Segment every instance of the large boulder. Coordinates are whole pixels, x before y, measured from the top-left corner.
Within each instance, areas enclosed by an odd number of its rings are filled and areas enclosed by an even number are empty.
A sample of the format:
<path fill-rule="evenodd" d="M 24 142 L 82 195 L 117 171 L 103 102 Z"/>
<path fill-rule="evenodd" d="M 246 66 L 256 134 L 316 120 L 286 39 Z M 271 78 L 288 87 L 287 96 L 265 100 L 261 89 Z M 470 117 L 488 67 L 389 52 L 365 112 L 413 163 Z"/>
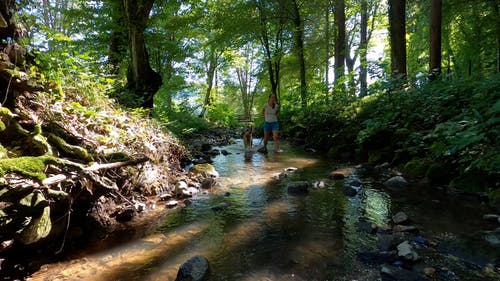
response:
<path fill-rule="evenodd" d="M 216 171 L 214 166 L 210 164 L 206 163 L 207 164 L 197 164 L 192 167 L 191 168 L 189 171 L 190 174 L 197 175 L 201 175 L 206 178 L 209 177 L 215 178 L 219 177 L 219 173 Z"/>
<path fill-rule="evenodd" d="M 209 262 L 205 257 L 201 256 L 194 256 L 181 265 L 178 272 L 177 276 L 175 280 L 178 281 L 198 281 L 207 280 L 209 273 Z"/>

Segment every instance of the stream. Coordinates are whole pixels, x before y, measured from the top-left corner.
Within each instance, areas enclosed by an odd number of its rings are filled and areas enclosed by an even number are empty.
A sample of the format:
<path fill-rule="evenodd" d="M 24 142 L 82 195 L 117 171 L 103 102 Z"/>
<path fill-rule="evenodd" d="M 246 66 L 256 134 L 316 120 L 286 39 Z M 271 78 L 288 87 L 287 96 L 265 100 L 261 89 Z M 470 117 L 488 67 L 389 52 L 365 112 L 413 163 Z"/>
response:
<path fill-rule="evenodd" d="M 499 226 L 481 219 L 488 211 L 487 207 L 467 198 L 458 198 L 425 186 L 411 186 L 402 191 L 387 191 L 374 179 L 357 176 L 351 166 L 326 160 L 318 153 L 308 153 L 285 142 L 280 145 L 284 152 L 263 154 L 244 150 L 240 139 L 236 144 L 223 147 L 229 154 L 215 156 L 213 164 L 220 175 L 217 185 L 209 192 L 196 194 L 185 204 L 169 211 L 160 221 L 151 223 L 155 226 L 141 236 L 117 245 L 87 252 L 68 260 L 42 266 L 29 280 L 175 280 L 180 265 L 193 256 L 204 255 L 210 263 L 210 280 L 381 280 L 380 273 L 381 264 L 366 259 L 366 253 L 377 252 L 379 235 L 362 230 L 360 222 L 378 226 L 389 226 L 394 214 L 401 211 L 405 212 L 413 225 L 419 229 L 418 237 L 429 241 L 416 250 L 421 257 L 421 266 L 435 269 L 434 280 L 496 280 L 498 274 L 486 275 L 485 268 L 497 267 L 500 259 L 500 247 L 487 242 L 483 237 Z M 292 195 L 287 191 L 286 181 L 308 181 L 322 187 L 310 189 L 308 195 Z M 362 187 L 356 196 L 346 196 L 341 189 L 348 181 L 359 181 Z M 341 170 L 348 176 L 343 180 L 331 181 L 327 176 L 334 170 Z M 291 167 L 298 168 L 285 179 L 276 180 L 276 175 Z M 260 140 L 254 140 L 254 151 L 258 147 Z"/>

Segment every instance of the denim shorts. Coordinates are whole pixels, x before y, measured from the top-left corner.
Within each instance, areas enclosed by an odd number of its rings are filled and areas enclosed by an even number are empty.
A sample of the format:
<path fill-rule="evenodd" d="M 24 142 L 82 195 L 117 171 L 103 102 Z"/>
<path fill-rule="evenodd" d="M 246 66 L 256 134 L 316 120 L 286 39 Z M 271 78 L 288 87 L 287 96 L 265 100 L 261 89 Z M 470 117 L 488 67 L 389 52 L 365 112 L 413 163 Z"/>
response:
<path fill-rule="evenodd" d="M 279 129 L 279 123 L 277 122 L 264 122 L 264 131 L 278 131 Z"/>

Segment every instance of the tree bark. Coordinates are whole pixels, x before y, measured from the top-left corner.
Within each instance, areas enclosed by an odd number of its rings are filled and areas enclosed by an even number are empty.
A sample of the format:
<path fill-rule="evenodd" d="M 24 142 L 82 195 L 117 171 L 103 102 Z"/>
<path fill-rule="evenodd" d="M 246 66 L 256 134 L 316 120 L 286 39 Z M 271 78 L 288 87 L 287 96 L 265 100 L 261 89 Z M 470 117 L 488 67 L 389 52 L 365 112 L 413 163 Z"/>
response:
<path fill-rule="evenodd" d="M 302 18 L 301 19 L 300 9 L 296 0 L 293 0 L 293 15 L 295 47 L 296 49 L 297 58 L 299 62 L 300 89 L 301 103 L 302 109 L 307 109 L 307 91 L 306 70 L 306 66 L 304 54 L 304 26 Z"/>
<path fill-rule="evenodd" d="M 205 95 L 204 104 L 202 109 L 199 115 L 200 118 L 203 118 L 205 116 L 207 109 L 211 104 L 211 94 L 213 86 L 216 71 L 218 64 L 218 60 L 220 55 L 215 51 L 217 50 L 210 50 L 209 59 L 207 63 L 207 76 L 206 80 L 207 84 L 207 87 Z"/>
<path fill-rule="evenodd" d="M 442 35 L 441 31 L 442 15 L 442 0 L 432 0 L 431 3 L 430 26 L 430 66 L 429 64 L 430 79 L 433 80 L 440 75 L 441 71 L 441 61 L 442 57 L 441 52 L 441 43 Z"/>
<path fill-rule="evenodd" d="M 496 22 L 496 42 L 497 52 L 496 71 L 498 73 L 500 73 L 500 0 L 494 0 L 492 4 L 493 4 L 493 8 Z"/>
<path fill-rule="evenodd" d="M 359 76 L 360 82 L 360 97 L 366 96 L 367 92 L 367 55 L 368 41 L 367 37 L 368 29 L 368 9 L 367 0 L 361 0 L 360 31 L 360 78 Z"/>
<path fill-rule="evenodd" d="M 330 66 L 329 62 L 330 56 L 330 8 L 330 1 L 328 0 L 325 5 L 325 64 L 324 85 L 325 83 L 324 92 L 326 100 L 328 100 L 329 96 L 329 72 Z"/>
<path fill-rule="evenodd" d="M 405 79 L 407 75 L 406 46 L 406 28 L 405 26 L 406 22 L 405 18 L 406 14 L 406 0 L 389 0 L 389 27 L 391 51 L 391 67 L 392 75 L 396 78 L 401 78 Z"/>
<path fill-rule="evenodd" d="M 336 28 L 335 47 L 335 69 L 334 73 L 336 82 L 340 80 L 345 74 L 345 68 L 346 46 L 346 35 L 345 18 L 346 20 L 345 11 L 345 4 L 344 0 L 335 0 L 335 20 L 334 18 Z"/>
<path fill-rule="evenodd" d="M 283 5 L 280 0 L 278 8 L 277 22 L 274 23 L 273 30 L 275 31 L 274 42 L 272 41 L 270 31 L 268 27 L 269 20 L 266 16 L 266 11 L 262 4 L 257 1 L 255 2 L 259 13 L 260 23 L 260 38 L 264 51 L 266 59 L 266 63 L 268 71 L 269 79 L 271 86 L 271 94 L 277 95 L 278 101 L 280 100 L 280 77 L 282 53 L 284 23 L 283 13 L 284 9 Z M 275 46 L 270 46 L 273 43 Z"/>
<path fill-rule="evenodd" d="M 144 0 L 140 1 L 128 0 L 123 0 L 124 16 L 128 29 L 129 40 L 130 62 L 127 75 L 127 89 L 131 90 L 137 97 L 141 99 L 140 105 L 145 108 L 152 108 L 154 95 L 162 84 L 162 79 L 160 75 L 151 68 L 147 51 L 145 44 L 144 33 L 152 6 L 155 0 Z"/>

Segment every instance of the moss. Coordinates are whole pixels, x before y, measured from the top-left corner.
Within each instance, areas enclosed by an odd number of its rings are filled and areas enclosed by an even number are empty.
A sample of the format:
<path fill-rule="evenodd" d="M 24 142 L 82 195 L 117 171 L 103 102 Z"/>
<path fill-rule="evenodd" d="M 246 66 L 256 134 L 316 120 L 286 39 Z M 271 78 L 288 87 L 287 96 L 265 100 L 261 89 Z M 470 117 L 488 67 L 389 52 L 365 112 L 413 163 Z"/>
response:
<path fill-rule="evenodd" d="M 419 178 L 424 177 L 430 165 L 429 161 L 425 159 L 415 158 L 405 164 L 404 169 L 403 168 L 404 173 L 412 177 L 416 177 Z"/>
<path fill-rule="evenodd" d="M 475 172 L 468 172 L 470 173 L 463 174 L 453 179 L 450 183 L 450 187 L 463 191 L 470 192 L 482 192 L 486 190 L 485 176 L 478 172 L 474 173 Z"/>
<path fill-rule="evenodd" d="M 0 132 L 4 131 L 6 128 L 6 126 L 4 122 L 0 120 Z"/>
<path fill-rule="evenodd" d="M 9 109 L 5 107 L 0 106 L 0 116 L 6 116 L 11 118 L 15 117 Z"/>
<path fill-rule="evenodd" d="M 83 147 L 68 144 L 64 139 L 53 134 L 49 134 L 48 140 L 64 153 L 77 157 L 79 159 L 85 160 L 87 161 L 91 161 L 92 159 L 86 149 L 82 148 Z"/>
<path fill-rule="evenodd" d="M 495 207 L 500 210 L 500 189 L 497 188 L 489 192 L 488 195 L 490 203 L 490 205 L 494 206 Z"/>
<path fill-rule="evenodd" d="M 0 144 L 0 159 L 7 158 L 8 153 L 7 149 Z"/>
<path fill-rule="evenodd" d="M 0 159 L 0 176 L 3 176 L 8 173 L 18 173 L 23 175 L 29 177 L 41 180 L 45 179 L 46 175 L 45 176 L 44 170 L 47 164 L 57 162 L 57 161 L 53 156 L 43 155 L 45 156 L 32 157 L 34 156 L 29 156 L 14 158 L 4 159 Z"/>

